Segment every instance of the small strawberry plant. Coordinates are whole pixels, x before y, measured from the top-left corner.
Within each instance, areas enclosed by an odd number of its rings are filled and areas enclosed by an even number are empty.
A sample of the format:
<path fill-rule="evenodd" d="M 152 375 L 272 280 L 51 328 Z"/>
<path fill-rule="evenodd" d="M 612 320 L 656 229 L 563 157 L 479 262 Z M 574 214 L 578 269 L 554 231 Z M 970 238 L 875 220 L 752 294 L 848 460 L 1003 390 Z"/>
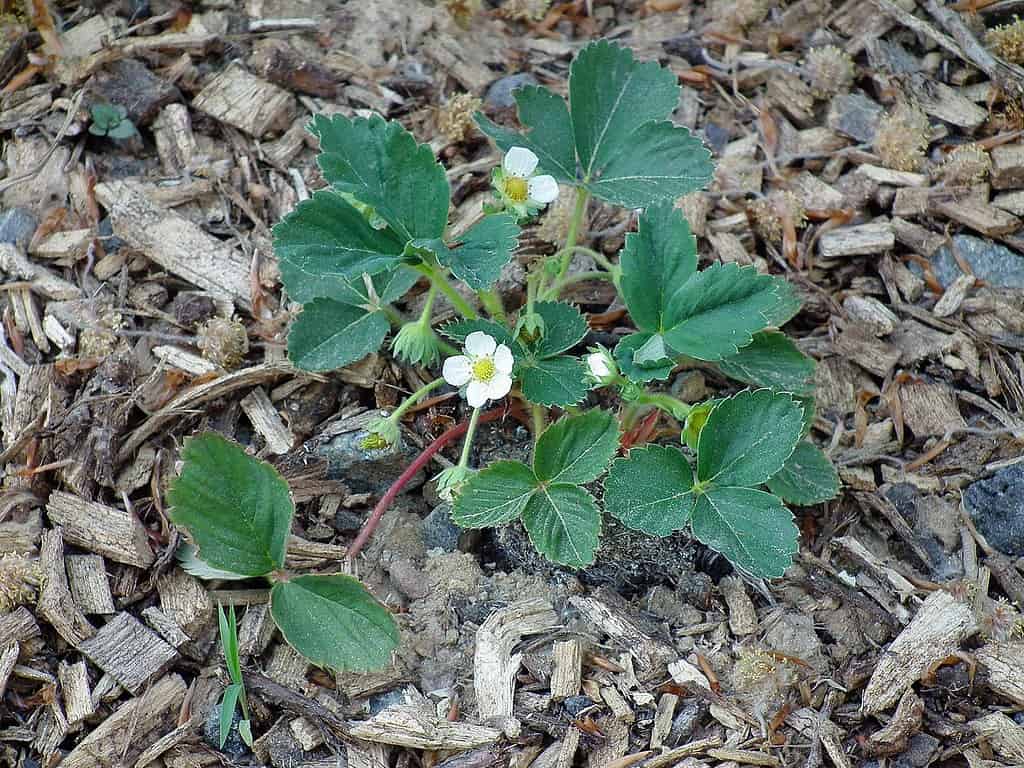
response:
<path fill-rule="evenodd" d="M 291 299 L 304 305 L 288 336 L 289 356 L 298 367 L 319 371 L 334 370 L 378 350 L 392 334 L 391 350 L 400 360 L 433 368 L 442 362 L 440 375 L 371 427 L 366 447 L 382 447 L 397 439 L 399 419 L 416 400 L 445 383 L 459 388 L 472 411 L 467 424 L 446 434 L 444 440 L 465 436 L 460 461 L 437 478 L 441 494 L 453 500 L 453 518 L 464 527 L 498 526 L 520 520 L 539 551 L 554 562 L 581 569 L 594 561 L 605 512 L 632 528 L 660 537 L 685 528 L 741 569 L 766 578 L 781 575 L 798 549 L 798 532 L 785 502 L 809 505 L 837 494 L 837 475 L 825 455 L 805 438 L 813 418 L 813 363 L 779 330 L 801 306 L 787 281 L 730 263 L 698 269 L 696 240 L 673 200 L 706 186 L 713 174 L 710 154 L 697 137 L 668 120 L 680 97 L 675 74 L 608 41 L 585 46 L 571 65 L 568 102 L 544 87 L 528 86 L 515 93 L 522 131 L 500 126 L 478 113 L 477 125 L 505 155 L 490 177 L 495 197 L 472 227 L 455 234 L 448 229 L 449 189 L 443 166 L 399 124 L 378 118 L 314 117 L 309 128 L 320 141 L 319 164 L 328 186 L 297 206 L 273 231 L 282 278 Z M 563 248 L 529 264 L 525 305 L 508 308 L 492 288 L 517 249 L 521 226 L 544 211 L 561 192 L 574 195 L 574 209 Z M 615 285 L 637 330 L 609 349 L 579 350 L 590 329 L 577 307 L 560 300 L 567 286 L 580 279 L 604 279 Z M 534 445 L 531 463 L 500 460 L 483 469 L 469 466 L 477 424 L 497 416 L 487 403 L 516 398 L 532 416 Z M 615 259 L 579 243 L 587 208 L 593 202 L 640 210 L 637 229 Z M 699 361 L 752 388 L 700 404 L 683 403 L 660 386 L 682 360 Z M 636 444 L 645 412 L 662 411 L 680 427 L 676 446 Z M 429 285 L 419 317 L 408 319 L 393 305 L 420 279 Z M 437 329 L 431 323 L 434 301 L 440 293 L 462 318 Z M 610 390 L 620 405 L 615 411 L 587 406 L 593 389 Z M 598 270 L 578 275 L 569 268 L 578 252 L 593 258 Z M 420 468 L 440 446 L 436 441 L 402 478 Z M 369 529 L 352 546 L 357 552 Z"/>

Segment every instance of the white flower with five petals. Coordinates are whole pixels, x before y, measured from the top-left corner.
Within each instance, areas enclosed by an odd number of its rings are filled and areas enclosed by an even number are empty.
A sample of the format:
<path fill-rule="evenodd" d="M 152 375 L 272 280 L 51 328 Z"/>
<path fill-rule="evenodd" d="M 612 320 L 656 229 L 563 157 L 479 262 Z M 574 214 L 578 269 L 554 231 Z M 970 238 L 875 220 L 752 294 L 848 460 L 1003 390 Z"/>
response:
<path fill-rule="evenodd" d="M 503 158 L 501 170 L 496 170 L 494 178 L 495 187 L 506 206 L 522 217 L 531 215 L 542 207 L 552 202 L 558 197 L 559 191 L 558 183 L 553 176 L 545 174 L 534 174 L 539 161 L 535 153 L 523 147 L 511 147 Z"/>
<path fill-rule="evenodd" d="M 511 389 L 514 360 L 511 350 L 505 344 L 497 344 L 494 338 L 482 331 L 474 331 L 466 337 L 464 345 L 465 354 L 447 358 L 443 364 L 442 375 L 446 382 L 457 387 L 465 387 L 465 396 L 469 405 L 474 408 L 482 407 L 488 400 L 496 400 L 506 396 Z"/>

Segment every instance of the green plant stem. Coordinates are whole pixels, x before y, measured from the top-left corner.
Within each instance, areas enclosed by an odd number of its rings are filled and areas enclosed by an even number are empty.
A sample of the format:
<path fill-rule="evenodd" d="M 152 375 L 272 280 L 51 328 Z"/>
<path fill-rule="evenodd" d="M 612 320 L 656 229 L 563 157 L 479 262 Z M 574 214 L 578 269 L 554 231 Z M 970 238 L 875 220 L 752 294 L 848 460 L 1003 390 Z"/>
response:
<path fill-rule="evenodd" d="M 578 232 L 584 216 L 589 198 L 589 194 L 584 188 L 577 188 L 574 212 L 568 230 L 565 244 L 559 253 L 560 255 L 559 271 L 548 293 L 556 295 L 560 289 L 570 266 L 574 250 L 577 244 Z"/>
<path fill-rule="evenodd" d="M 438 378 L 428 383 L 421 387 L 404 400 L 388 418 L 396 424 L 403 415 L 420 399 L 445 383 L 443 378 Z"/>
<path fill-rule="evenodd" d="M 392 326 L 400 327 L 406 323 L 406 320 L 401 313 L 389 304 L 383 304 L 380 308 L 387 318 Z"/>
<path fill-rule="evenodd" d="M 431 324 L 432 311 L 438 288 L 436 283 L 432 281 L 426 297 L 425 303 L 419 318 L 419 323 L 429 328 Z"/>
<path fill-rule="evenodd" d="M 638 404 L 654 406 L 668 413 L 678 419 L 685 418 L 692 408 L 691 406 L 670 395 L 658 393 L 649 393 L 645 392 L 639 396 L 635 402 Z"/>
<path fill-rule="evenodd" d="M 473 410 L 466 433 L 460 458 L 458 465 L 459 468 L 466 468 L 468 465 L 472 444 L 480 418 L 481 408 L 478 407 Z"/>
<path fill-rule="evenodd" d="M 421 264 L 415 268 L 428 277 L 433 285 L 437 287 L 449 300 L 453 306 L 465 319 L 474 320 L 478 318 L 478 314 L 454 288 L 440 269 L 428 264 Z"/>
<path fill-rule="evenodd" d="M 500 296 L 493 290 L 481 290 L 476 293 L 482 305 L 493 319 L 503 324 L 507 322 L 507 319 L 503 303 Z"/>
<path fill-rule="evenodd" d="M 535 404 L 531 404 L 533 435 L 535 446 L 538 441 L 545 428 L 545 424 L 546 420 L 544 410 L 542 406 Z"/>
<path fill-rule="evenodd" d="M 598 271 L 588 271 L 567 276 L 561 283 L 559 290 L 563 289 L 570 285 L 591 280 L 608 280 L 614 282 L 614 275 L 608 272 Z"/>

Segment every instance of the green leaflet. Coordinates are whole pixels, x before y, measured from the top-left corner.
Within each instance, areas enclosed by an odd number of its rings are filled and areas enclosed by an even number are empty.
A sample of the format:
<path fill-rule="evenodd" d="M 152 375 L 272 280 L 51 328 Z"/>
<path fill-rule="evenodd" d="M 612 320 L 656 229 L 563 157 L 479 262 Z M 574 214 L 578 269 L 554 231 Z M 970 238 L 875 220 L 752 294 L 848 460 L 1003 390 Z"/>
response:
<path fill-rule="evenodd" d="M 380 348 L 390 326 L 383 312 L 367 312 L 361 308 L 326 299 L 316 299 L 306 305 L 297 320 L 293 323 L 288 336 L 288 354 L 293 363 L 299 368 L 312 371 L 324 371 L 333 370 L 355 362 Z"/>
<path fill-rule="evenodd" d="M 510 215 L 488 215 L 475 224 L 460 237 L 457 245 L 438 254 L 438 258 L 441 264 L 450 268 L 453 274 L 475 290 L 489 289 L 499 277 L 502 269 L 511 259 L 513 251 L 517 248 L 520 229 Z"/>
<path fill-rule="evenodd" d="M 224 691 L 219 717 L 219 736 L 220 748 L 223 749 L 230 734 L 231 726 L 238 700 L 243 688 L 242 684 L 234 683 L 226 687 Z"/>
<path fill-rule="evenodd" d="M 536 476 L 531 468 L 520 462 L 505 460 L 495 462 L 472 477 L 457 498 L 453 506 L 452 519 L 462 528 L 478 528 L 502 525 L 518 518 L 532 495 L 537 483 Z"/>
<path fill-rule="evenodd" d="M 628 457 L 618 459 L 613 463 L 604 483 L 604 504 L 607 511 L 626 526 L 655 536 L 664 537 L 687 526 L 695 499 L 692 492 L 693 476 L 686 458 L 678 449 L 666 446 L 647 445 L 631 450 Z"/>
<path fill-rule="evenodd" d="M 776 496 L 756 489 L 741 487 L 722 487 L 709 490 L 697 497 L 692 513 L 691 525 L 694 535 L 703 543 L 727 557 L 733 565 L 758 577 L 773 578 L 782 576 L 799 547 L 799 532 L 789 511 Z"/>
<path fill-rule="evenodd" d="M 623 337 L 616 346 L 614 352 L 614 356 L 621 373 L 631 380 L 637 383 L 645 383 L 656 380 L 667 380 L 675 366 L 675 361 L 667 358 L 648 364 L 640 364 L 636 362 L 636 353 L 643 349 L 650 349 L 649 344 L 656 335 L 648 333 L 640 332 Z"/>
<path fill-rule="evenodd" d="M 287 484 L 272 466 L 249 456 L 241 447 L 212 432 L 187 440 L 183 453 L 183 469 L 168 493 L 172 522 L 188 529 L 203 561 L 213 568 L 247 576 L 261 576 L 282 567 L 294 509 Z"/>
<path fill-rule="evenodd" d="M 366 284 L 367 276 L 361 275 L 346 281 L 340 291 L 326 298 L 357 307 L 369 307 L 376 303 L 387 304 L 401 299 L 422 275 L 407 267 L 402 266 L 372 276 L 371 283 L 376 300 L 371 296 Z"/>
<path fill-rule="evenodd" d="M 305 302 L 320 297 L 343 295 L 350 290 L 349 280 L 361 278 L 363 272 L 372 275 L 398 266 L 406 241 L 397 239 L 391 230 L 374 230 L 363 215 L 331 190 L 319 190 L 309 199 L 300 203 L 292 212 L 273 228 L 274 248 L 279 260 L 282 280 L 290 296 L 296 301 Z"/>
<path fill-rule="evenodd" d="M 350 193 L 363 203 L 372 207 L 388 224 L 403 242 L 420 238 L 441 238 L 446 227 L 450 192 L 444 169 L 435 159 L 428 145 L 417 145 L 414 137 L 396 121 L 386 121 L 377 114 L 367 119 L 316 115 L 308 128 L 321 141 L 318 161 L 327 182 L 336 189 Z"/>
<path fill-rule="evenodd" d="M 594 563 L 594 554 L 598 545 L 601 525 L 600 514 L 592 496 L 583 488 L 573 485 L 558 483 L 540 488 L 531 497 L 522 513 L 522 520 L 532 542 L 538 551 L 551 561 L 574 568 L 581 568 Z"/>
<path fill-rule="evenodd" d="M 548 358 L 570 349 L 583 340 L 589 329 L 587 322 L 577 308 L 564 302 L 539 302 L 534 305 L 535 312 L 543 319 L 544 333 L 531 347 L 531 352 L 538 358 Z"/>
<path fill-rule="evenodd" d="M 551 358 L 526 362 L 519 368 L 522 392 L 530 402 L 547 406 L 558 406 L 562 407 L 576 404 L 583 400 L 589 390 L 584 366 L 579 360 L 565 355 Z"/>
<path fill-rule="evenodd" d="M 755 334 L 752 342 L 734 354 L 719 361 L 717 366 L 726 375 L 743 382 L 803 396 L 812 393 L 815 367 L 814 360 L 801 353 L 794 343 L 783 333 L 775 331 L 766 331 Z"/>
<path fill-rule="evenodd" d="M 807 441 L 801 441 L 780 471 L 768 479 L 767 484 L 770 491 L 787 502 L 800 505 L 807 505 L 823 502 L 833 498 L 839 493 L 839 477 L 834 467 L 826 455 L 815 445 Z"/>
<path fill-rule="evenodd" d="M 398 629 L 389 611 L 380 603 L 354 577 L 339 575 L 306 575 L 275 583 L 271 591 L 271 615 L 287 641 L 311 662 L 337 671 L 377 669 L 387 665 L 399 640 Z"/>
<path fill-rule="evenodd" d="M 187 573 L 200 579 L 209 580 L 243 580 L 251 577 L 224 570 L 214 568 L 199 558 L 197 548 L 187 541 L 180 544 L 175 552 L 175 556 L 181 568 Z"/>
<path fill-rule="evenodd" d="M 619 430 L 617 420 L 610 412 L 595 409 L 578 416 L 564 417 L 547 428 L 537 442 L 534 459 L 534 469 L 538 480 L 548 483 L 582 484 L 594 480 L 602 473 L 617 451 L 619 444 Z"/>
<path fill-rule="evenodd" d="M 758 486 L 781 469 L 793 451 L 800 437 L 803 420 L 803 409 L 788 395 L 762 389 L 754 391 L 744 391 L 717 404 L 710 414 L 700 434 L 698 446 L 697 479 L 705 486 Z"/>

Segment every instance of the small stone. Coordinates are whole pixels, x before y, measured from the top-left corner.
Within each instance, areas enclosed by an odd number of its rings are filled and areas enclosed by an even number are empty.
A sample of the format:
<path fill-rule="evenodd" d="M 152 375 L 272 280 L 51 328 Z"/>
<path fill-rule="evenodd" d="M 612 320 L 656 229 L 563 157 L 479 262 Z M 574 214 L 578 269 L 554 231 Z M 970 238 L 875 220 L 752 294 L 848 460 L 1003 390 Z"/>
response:
<path fill-rule="evenodd" d="M 341 509 L 336 513 L 333 528 L 340 533 L 356 533 L 362 526 L 363 522 L 363 518 L 351 510 L 345 509 Z"/>
<path fill-rule="evenodd" d="M 154 75 L 146 65 L 134 59 L 122 59 L 108 65 L 96 74 L 91 89 L 96 101 L 123 106 L 128 112 L 128 117 L 137 127 L 149 124 L 165 105 L 181 99 L 181 92 L 172 84 Z"/>
<path fill-rule="evenodd" d="M 538 85 L 537 79 L 531 73 L 517 73 L 497 80 L 488 87 L 485 98 L 486 105 L 493 108 L 510 108 L 516 105 L 513 92 L 518 89 L 528 85 Z"/>
<path fill-rule="evenodd" d="M 370 717 L 378 714 L 390 706 L 402 704 L 405 702 L 405 695 L 403 689 L 392 689 L 371 697 L 368 702 Z"/>
<path fill-rule="evenodd" d="M 318 447 L 317 452 L 328 460 L 328 478 L 342 481 L 355 493 L 383 494 L 415 457 L 415 451 L 409 449 L 401 439 L 394 444 L 380 449 L 363 447 L 362 443 L 370 435 L 364 429 L 340 435 Z M 404 488 L 403 493 L 418 487 L 424 482 L 424 473 L 420 472 Z"/>
<path fill-rule="evenodd" d="M 221 703 L 212 706 L 203 725 L 203 738 L 205 742 L 216 750 L 234 760 L 240 760 L 250 751 L 239 734 L 238 727 L 241 720 L 241 712 L 236 707 L 228 737 L 223 748 L 220 747 L 220 721 Z"/>
<path fill-rule="evenodd" d="M 22 249 L 26 249 L 36 230 L 38 222 L 35 216 L 25 208 L 13 207 L 0 213 L 0 243 L 11 243 Z"/>
<path fill-rule="evenodd" d="M 785 612 L 771 627 L 765 635 L 765 643 L 769 648 L 776 649 L 797 657 L 815 667 L 822 661 L 822 643 L 815 630 L 813 619 L 809 616 L 793 612 Z"/>
<path fill-rule="evenodd" d="M 566 698 L 562 703 L 564 708 L 571 718 L 578 718 L 582 713 L 594 706 L 596 702 L 588 697 L 580 695 Z"/>
<path fill-rule="evenodd" d="M 1024 259 L 1013 250 L 989 240 L 968 235 L 955 235 L 952 241 L 960 257 L 969 265 L 975 277 L 993 286 L 1012 288 L 1024 288 Z M 944 245 L 933 256 L 931 262 L 934 274 L 944 287 L 951 285 L 962 272 L 949 247 Z"/>
<path fill-rule="evenodd" d="M 893 768 L 925 768 L 933 763 L 941 746 L 941 741 L 926 733 L 917 733 L 909 739 L 906 750 L 894 760 L 892 764 Z"/>
<path fill-rule="evenodd" d="M 1016 464 L 997 471 L 992 477 L 972 483 L 967 489 L 963 497 L 965 506 L 976 526 L 992 546 L 1009 556 L 1024 556 L 1024 465 Z"/>
<path fill-rule="evenodd" d="M 828 126 L 833 130 L 862 143 L 874 141 L 876 130 L 884 112 L 883 108 L 865 95 L 858 93 L 836 95 L 832 100 L 828 116 Z"/>
<path fill-rule="evenodd" d="M 703 613 L 690 605 L 682 602 L 672 589 L 663 585 L 656 585 L 649 590 L 644 605 L 646 611 L 674 626 L 690 626 L 703 622 Z"/>
<path fill-rule="evenodd" d="M 440 549 L 446 552 L 453 552 L 457 550 L 460 536 L 464 531 L 451 520 L 451 504 L 443 503 L 436 506 L 423 520 L 423 540 L 427 549 Z"/>
<path fill-rule="evenodd" d="M 116 252 L 126 245 L 126 242 L 113 234 L 112 221 L 108 215 L 100 221 L 97 227 L 97 234 L 100 239 L 104 249 L 108 255 Z"/>

